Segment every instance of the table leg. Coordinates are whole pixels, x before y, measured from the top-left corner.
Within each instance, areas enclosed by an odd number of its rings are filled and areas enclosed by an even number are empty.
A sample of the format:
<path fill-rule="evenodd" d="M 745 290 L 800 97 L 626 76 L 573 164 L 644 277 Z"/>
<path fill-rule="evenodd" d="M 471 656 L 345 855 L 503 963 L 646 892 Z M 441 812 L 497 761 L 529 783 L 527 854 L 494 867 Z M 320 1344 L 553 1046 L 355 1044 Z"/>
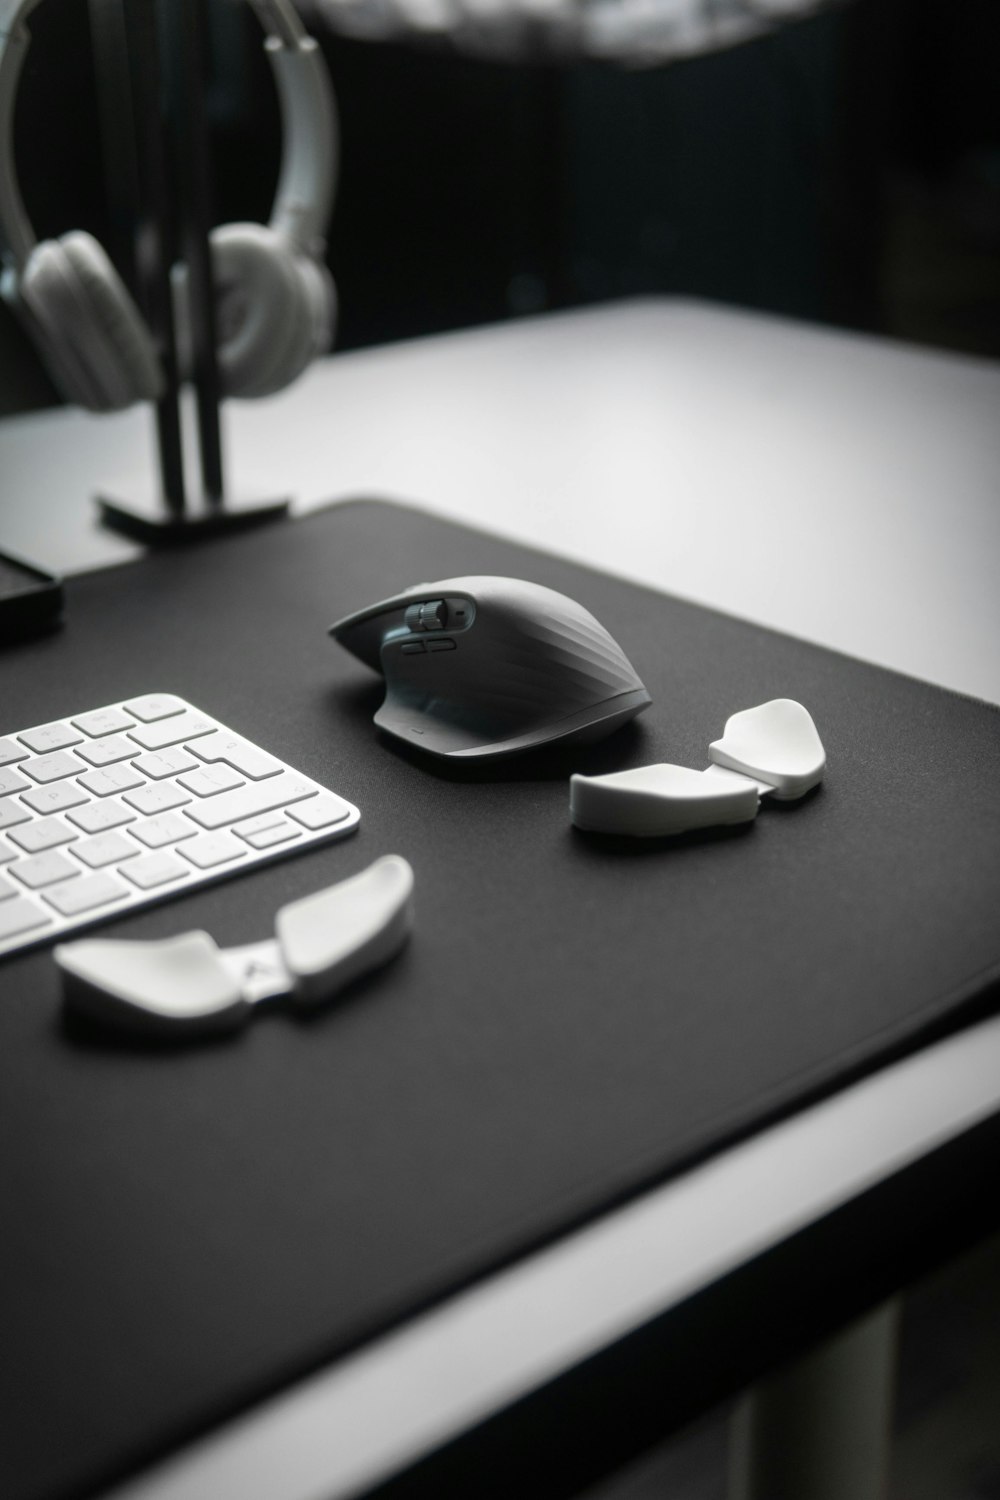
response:
<path fill-rule="evenodd" d="M 731 1425 L 729 1500 L 876 1500 L 884 1500 L 887 1484 L 899 1303 L 895 1299 L 754 1388 L 738 1404 Z"/>

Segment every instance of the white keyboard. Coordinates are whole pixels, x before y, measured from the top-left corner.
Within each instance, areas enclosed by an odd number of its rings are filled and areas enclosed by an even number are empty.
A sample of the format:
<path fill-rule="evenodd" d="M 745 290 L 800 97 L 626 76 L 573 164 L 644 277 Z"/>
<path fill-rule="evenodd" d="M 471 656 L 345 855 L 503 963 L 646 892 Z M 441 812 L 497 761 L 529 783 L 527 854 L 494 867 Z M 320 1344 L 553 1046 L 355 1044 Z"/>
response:
<path fill-rule="evenodd" d="M 67 932 L 353 831 L 361 817 L 356 807 L 173 694 L 148 694 L 0 737 L 0 955 L 65 936 Z"/>

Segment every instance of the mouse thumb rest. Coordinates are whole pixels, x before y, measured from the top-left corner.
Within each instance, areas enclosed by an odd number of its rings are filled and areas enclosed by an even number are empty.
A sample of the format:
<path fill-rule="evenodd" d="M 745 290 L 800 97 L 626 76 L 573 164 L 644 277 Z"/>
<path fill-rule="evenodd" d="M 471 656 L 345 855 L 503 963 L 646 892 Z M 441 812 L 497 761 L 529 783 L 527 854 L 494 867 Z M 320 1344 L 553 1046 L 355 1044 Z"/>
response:
<path fill-rule="evenodd" d="M 339 643 L 386 678 L 386 698 L 374 718 L 378 728 L 433 755 L 470 759 L 511 755 L 556 742 L 567 744 L 602 738 L 649 706 L 651 699 L 633 666 L 607 630 L 579 604 L 554 590 L 522 580 L 486 576 L 450 579 L 421 585 L 338 621 L 329 631 Z"/>

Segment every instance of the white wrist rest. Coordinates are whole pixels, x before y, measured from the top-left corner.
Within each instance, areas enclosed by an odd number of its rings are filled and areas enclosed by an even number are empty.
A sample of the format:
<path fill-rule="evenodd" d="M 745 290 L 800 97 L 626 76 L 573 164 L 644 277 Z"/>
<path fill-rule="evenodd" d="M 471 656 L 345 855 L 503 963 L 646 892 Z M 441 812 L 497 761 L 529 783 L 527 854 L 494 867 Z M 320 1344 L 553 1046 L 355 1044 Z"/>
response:
<path fill-rule="evenodd" d="M 64 999 L 70 1008 L 102 1023 L 152 1032 L 184 1029 L 204 1031 L 227 1030 L 239 1025 L 250 1012 L 250 1003 L 226 966 L 214 940 L 205 931 L 192 931 L 161 941 L 135 941 L 85 939 L 57 946 L 53 954 L 62 974 Z"/>
<path fill-rule="evenodd" d="M 412 926 L 412 894 L 414 879 L 411 867 L 400 855 L 388 855 L 378 860 L 361 873 L 327 889 L 280 908 L 274 921 L 280 954 L 294 982 L 293 997 L 298 1003 L 313 1004 L 387 961 L 400 949 Z"/>
<path fill-rule="evenodd" d="M 821 780 L 825 769 L 825 752 L 810 713 L 800 704 L 790 699 L 777 699 L 729 717 L 722 738 L 710 745 L 711 765 L 704 771 L 663 763 L 595 776 L 573 775 L 570 780 L 570 818 L 577 827 L 588 831 L 644 837 L 668 836 L 696 830 L 753 821 L 763 795 L 786 801 L 800 798 Z"/>
<path fill-rule="evenodd" d="M 673 764 L 663 763 L 598 776 L 572 775 L 570 784 L 571 820 L 579 829 L 642 836 L 662 836 L 719 825 L 749 822 L 757 815 L 759 797 L 756 785 L 745 778 L 733 775 L 723 778 Z"/>
<path fill-rule="evenodd" d="M 723 736 L 709 746 L 710 759 L 719 766 L 756 778 L 771 787 L 776 800 L 793 800 L 802 796 L 822 779 L 825 766 L 825 752 L 811 715 L 800 703 L 789 699 L 775 699 L 757 707 L 736 713 L 727 720 Z"/>
<path fill-rule="evenodd" d="M 196 1032 L 228 1030 L 244 1022 L 256 1003 L 290 997 L 299 1004 L 314 1005 L 396 955 L 412 928 L 413 871 L 405 858 L 389 854 L 359 874 L 280 909 L 276 917 L 277 939 L 221 951 L 209 934 L 198 930 L 156 942 L 87 939 L 57 946 L 53 954 L 62 974 L 64 998 L 70 1009 L 102 1022 L 148 1032 Z"/>

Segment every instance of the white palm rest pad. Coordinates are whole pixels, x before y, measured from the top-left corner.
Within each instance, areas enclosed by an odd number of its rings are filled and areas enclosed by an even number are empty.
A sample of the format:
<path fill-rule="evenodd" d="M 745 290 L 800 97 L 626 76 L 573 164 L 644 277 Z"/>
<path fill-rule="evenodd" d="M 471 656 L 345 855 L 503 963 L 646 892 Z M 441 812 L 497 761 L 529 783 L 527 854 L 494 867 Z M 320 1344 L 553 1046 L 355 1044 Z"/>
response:
<path fill-rule="evenodd" d="M 573 825 L 588 831 L 655 837 L 754 820 L 764 795 L 783 801 L 799 799 L 822 780 L 826 762 L 825 752 L 811 715 L 800 703 L 789 699 L 777 699 L 730 716 L 722 737 L 709 745 L 711 764 L 705 771 L 664 763 L 591 777 L 575 773 L 570 780 L 570 812 Z"/>
<path fill-rule="evenodd" d="M 386 963 L 401 949 L 412 927 L 413 870 L 401 855 L 382 856 L 361 873 L 279 909 L 275 919 L 275 939 L 221 951 L 207 932 L 193 931 L 157 942 L 86 939 L 55 947 L 54 958 L 62 974 L 64 1000 L 71 1011 L 128 1030 L 177 1034 L 234 1029 L 245 1021 L 259 1002 L 286 999 L 306 1008 L 326 1000 L 365 973 Z"/>

